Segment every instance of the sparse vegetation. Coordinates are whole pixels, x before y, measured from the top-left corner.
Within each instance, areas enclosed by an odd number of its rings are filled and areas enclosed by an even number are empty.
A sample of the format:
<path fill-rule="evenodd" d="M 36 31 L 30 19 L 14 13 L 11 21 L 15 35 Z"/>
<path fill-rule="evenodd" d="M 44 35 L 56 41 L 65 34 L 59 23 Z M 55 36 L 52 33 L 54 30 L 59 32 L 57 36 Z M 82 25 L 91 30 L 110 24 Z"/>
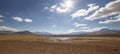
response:
<path fill-rule="evenodd" d="M 2 35 L 1 37 L 0 35 L 0 40 L 12 40 L 25 41 L 39 41 L 46 42 L 53 41 L 51 40 L 47 37 L 38 35 Z"/>
<path fill-rule="evenodd" d="M 3 36 L 4 35 L 0 36 L 0 54 L 119 54 L 120 52 L 120 41 L 119 39 L 120 37 L 100 37 L 102 38 L 98 37 L 86 37 L 72 38 L 65 41 L 63 41 L 59 40 L 58 42 L 54 42 L 50 40 L 49 39 L 48 37 L 40 36 L 26 35 L 28 36 L 24 35 L 11 35 L 13 36 L 9 35 L 5 35 Z"/>

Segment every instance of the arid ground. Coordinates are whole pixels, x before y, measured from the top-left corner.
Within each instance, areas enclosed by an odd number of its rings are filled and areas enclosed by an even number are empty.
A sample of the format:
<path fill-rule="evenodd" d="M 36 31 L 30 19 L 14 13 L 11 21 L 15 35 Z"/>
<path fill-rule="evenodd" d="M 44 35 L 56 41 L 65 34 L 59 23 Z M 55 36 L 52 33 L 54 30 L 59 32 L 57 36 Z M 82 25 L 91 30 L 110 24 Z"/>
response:
<path fill-rule="evenodd" d="M 0 38 L 0 54 L 120 54 L 120 37 L 86 37 L 72 38 L 68 40 L 64 41 L 60 41 L 60 40 L 57 42 L 52 41 L 47 38 L 48 37 L 34 36 L 15 36 L 17 35 L 10 36 L 6 35 L 8 36 L 1 35 Z"/>

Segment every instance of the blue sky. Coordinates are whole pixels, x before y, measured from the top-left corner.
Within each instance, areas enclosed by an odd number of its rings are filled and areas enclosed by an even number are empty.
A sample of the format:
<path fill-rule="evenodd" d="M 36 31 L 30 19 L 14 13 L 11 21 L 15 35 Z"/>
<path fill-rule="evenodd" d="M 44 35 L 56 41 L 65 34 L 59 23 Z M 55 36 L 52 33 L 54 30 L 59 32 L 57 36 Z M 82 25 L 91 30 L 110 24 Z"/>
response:
<path fill-rule="evenodd" d="M 120 0 L 0 0 L 0 29 L 2 30 L 4 26 L 6 30 L 7 29 L 9 28 L 9 29 L 24 30 L 33 31 L 48 32 L 57 34 L 62 33 L 66 33 L 80 31 L 94 31 L 99 30 L 103 28 L 115 29 L 119 30 L 120 24 L 120 9 L 119 11 Z"/>

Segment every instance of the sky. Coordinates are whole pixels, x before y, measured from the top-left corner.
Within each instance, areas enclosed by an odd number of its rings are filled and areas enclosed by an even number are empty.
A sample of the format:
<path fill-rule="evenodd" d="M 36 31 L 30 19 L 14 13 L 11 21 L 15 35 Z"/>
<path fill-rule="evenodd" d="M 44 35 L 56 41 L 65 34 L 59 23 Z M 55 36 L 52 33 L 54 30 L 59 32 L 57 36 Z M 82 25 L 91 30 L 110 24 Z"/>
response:
<path fill-rule="evenodd" d="M 0 30 L 5 30 L 20 31 L 25 30 L 35 32 L 35 31 L 44 32 L 49 32 L 55 34 L 64 34 L 74 32 L 91 32 L 100 30 L 104 28 L 114 29 L 116 30 L 120 30 L 120 0 L 0 0 Z"/>

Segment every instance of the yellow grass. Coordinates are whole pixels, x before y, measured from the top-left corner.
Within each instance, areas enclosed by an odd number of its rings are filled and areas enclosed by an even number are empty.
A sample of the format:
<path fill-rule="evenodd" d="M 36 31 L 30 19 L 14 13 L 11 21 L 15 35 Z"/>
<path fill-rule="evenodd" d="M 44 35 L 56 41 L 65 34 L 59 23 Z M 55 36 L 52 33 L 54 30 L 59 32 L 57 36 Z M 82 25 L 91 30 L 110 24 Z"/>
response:
<path fill-rule="evenodd" d="M 44 41 L 42 42 L 47 41 L 51 41 L 48 37 L 42 36 L 30 35 L 0 35 L 0 40 L 13 40 L 26 41 Z"/>
<path fill-rule="evenodd" d="M 3 35 L 1 36 L 0 37 L 0 54 L 120 54 L 120 40 L 119 40 L 120 38 L 118 37 L 86 37 L 72 38 L 66 41 L 62 42 L 61 41 L 59 42 L 52 42 L 52 41 L 48 39 L 49 38 L 44 36 L 28 35 L 11 35 L 13 36 L 9 35 Z"/>

